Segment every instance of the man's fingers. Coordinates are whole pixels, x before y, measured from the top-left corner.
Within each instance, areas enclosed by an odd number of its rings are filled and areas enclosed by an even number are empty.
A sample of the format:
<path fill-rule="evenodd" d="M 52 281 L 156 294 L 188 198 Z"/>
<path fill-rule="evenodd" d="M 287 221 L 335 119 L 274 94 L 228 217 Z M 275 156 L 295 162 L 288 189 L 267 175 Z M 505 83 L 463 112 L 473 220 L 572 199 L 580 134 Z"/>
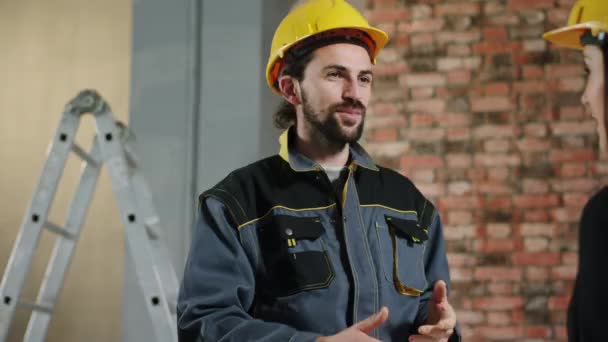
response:
<path fill-rule="evenodd" d="M 447 287 L 446 283 L 442 280 L 440 280 L 435 283 L 433 293 L 433 301 L 437 303 L 441 303 L 442 302 L 447 301 Z"/>
<path fill-rule="evenodd" d="M 439 339 L 422 335 L 410 335 L 408 342 L 448 342 L 448 338 L 441 338 Z"/>
<path fill-rule="evenodd" d="M 368 334 L 381 325 L 387 320 L 388 316 L 388 310 L 385 306 L 380 311 L 364 320 L 357 323 L 352 326 L 355 328 L 366 334 Z"/>
<path fill-rule="evenodd" d="M 448 321 L 441 321 L 435 325 L 423 325 L 418 328 L 418 333 L 422 335 L 429 336 L 435 338 L 448 338 L 453 334 L 454 330 L 454 324 Z"/>

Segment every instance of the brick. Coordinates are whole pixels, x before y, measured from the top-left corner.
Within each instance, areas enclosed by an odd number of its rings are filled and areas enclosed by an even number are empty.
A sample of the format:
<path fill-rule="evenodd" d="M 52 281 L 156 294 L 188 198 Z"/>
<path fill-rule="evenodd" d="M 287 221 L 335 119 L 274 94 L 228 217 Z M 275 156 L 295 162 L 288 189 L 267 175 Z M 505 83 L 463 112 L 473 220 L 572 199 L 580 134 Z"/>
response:
<path fill-rule="evenodd" d="M 552 330 L 550 327 L 544 326 L 528 326 L 530 327 L 526 327 L 525 334 L 526 337 L 533 338 L 542 338 L 547 339 L 552 337 Z"/>
<path fill-rule="evenodd" d="M 477 29 L 473 29 L 463 32 L 455 32 L 445 31 L 438 33 L 436 37 L 439 44 L 465 44 L 480 41 L 481 37 L 481 31 Z"/>
<path fill-rule="evenodd" d="M 551 275 L 552 279 L 559 280 L 574 280 L 576 276 L 577 269 L 576 265 L 567 265 L 565 266 L 561 266 L 552 268 L 551 273 Z"/>
<path fill-rule="evenodd" d="M 585 76 L 584 66 L 580 64 L 554 64 L 545 66 L 547 78 L 550 79 L 561 79 L 569 77 L 581 76 Z"/>
<path fill-rule="evenodd" d="M 519 151 L 524 152 L 544 152 L 548 150 L 551 146 L 551 141 L 543 139 L 533 138 L 524 138 L 517 141 L 516 144 Z"/>
<path fill-rule="evenodd" d="M 433 11 L 432 7 L 426 4 L 415 4 L 410 7 L 411 13 L 411 18 L 414 19 L 424 19 L 428 18 L 432 16 Z"/>
<path fill-rule="evenodd" d="M 597 188 L 598 181 L 596 179 L 584 178 L 578 179 L 564 179 L 552 180 L 551 184 L 554 190 L 558 192 L 584 192 L 588 193 L 592 191 Z"/>
<path fill-rule="evenodd" d="M 557 206 L 559 203 L 559 196 L 550 194 L 545 195 L 527 194 L 525 195 L 520 195 L 514 196 L 514 203 L 516 207 L 521 208 L 541 208 Z"/>
<path fill-rule="evenodd" d="M 563 253 L 562 254 L 562 264 L 571 266 L 573 265 L 577 265 L 578 261 L 578 253 L 574 252 L 565 252 Z"/>
<path fill-rule="evenodd" d="M 416 183 L 418 182 L 431 183 L 435 181 L 435 174 L 434 170 L 418 169 L 420 170 L 414 170 L 411 175 L 412 180 Z"/>
<path fill-rule="evenodd" d="M 544 281 L 549 279 L 549 272 L 547 268 L 546 267 L 530 266 L 526 268 L 525 273 L 527 281 Z"/>
<path fill-rule="evenodd" d="M 587 190 L 585 193 L 575 193 L 565 194 L 563 195 L 563 199 L 564 205 L 569 206 L 581 206 L 589 199 L 588 192 Z"/>
<path fill-rule="evenodd" d="M 484 6 L 483 10 L 484 14 L 489 15 L 501 13 L 505 11 L 505 7 L 501 2 L 497 1 L 484 1 Z"/>
<path fill-rule="evenodd" d="M 512 10 L 517 10 L 540 9 L 549 9 L 554 7 L 554 0 L 536 0 L 532 1 L 528 0 L 508 0 L 508 8 Z"/>
<path fill-rule="evenodd" d="M 378 115 L 397 115 L 399 112 L 399 110 L 395 104 L 391 103 L 375 103 L 375 104 L 371 106 L 371 108 L 373 115 L 377 116 Z"/>
<path fill-rule="evenodd" d="M 486 206 L 484 206 L 488 209 L 494 210 L 503 209 L 510 209 L 512 206 L 512 201 L 510 197 L 496 197 L 492 198 L 488 198 L 486 201 Z"/>
<path fill-rule="evenodd" d="M 517 340 L 523 336 L 523 328 L 520 326 L 507 326 L 503 327 L 491 326 L 480 326 L 475 328 L 476 336 L 480 337 L 482 341 L 497 340 Z"/>
<path fill-rule="evenodd" d="M 496 182 L 482 182 L 477 186 L 479 193 L 490 195 L 499 195 L 510 194 L 513 192 L 513 188 L 509 185 Z"/>
<path fill-rule="evenodd" d="M 510 295 L 514 294 L 514 290 L 515 288 L 511 282 L 492 282 L 488 284 L 487 289 L 488 287 L 488 292 L 494 295 Z M 512 316 L 509 312 L 509 316 L 510 317 L 506 318 L 506 322 L 510 322 Z"/>
<path fill-rule="evenodd" d="M 478 54 L 486 55 L 490 55 L 510 53 L 512 51 L 518 51 L 521 47 L 521 42 L 510 42 L 504 43 L 506 42 L 488 41 L 483 41 L 473 45 L 473 51 Z"/>
<path fill-rule="evenodd" d="M 542 252 L 534 252 L 536 253 L 528 252 L 517 252 L 512 255 L 512 260 L 515 266 L 516 265 L 522 266 L 533 265 L 552 266 L 560 264 L 560 253 Z"/>
<path fill-rule="evenodd" d="M 468 267 L 475 266 L 477 263 L 476 256 L 465 253 L 448 253 L 447 257 L 450 267 Z"/>
<path fill-rule="evenodd" d="M 581 105 L 573 107 L 574 106 L 569 106 L 561 107 L 559 110 L 559 115 L 560 119 L 565 120 L 579 120 L 584 118 L 585 116 L 584 109 Z"/>
<path fill-rule="evenodd" d="M 514 251 L 516 246 L 514 241 L 510 239 L 489 239 L 482 242 L 480 251 L 484 253 L 495 253 L 510 252 Z"/>
<path fill-rule="evenodd" d="M 492 97 L 474 98 L 470 99 L 471 103 L 471 108 L 473 112 L 500 112 L 509 111 L 514 108 L 512 101 L 507 97 L 490 96 Z"/>
<path fill-rule="evenodd" d="M 431 98 L 434 94 L 434 88 L 432 87 L 416 87 L 418 88 L 414 88 L 410 89 L 411 97 L 414 100 L 426 99 Z"/>
<path fill-rule="evenodd" d="M 498 167 L 496 168 L 489 168 L 487 173 L 487 177 L 489 181 L 496 181 L 503 182 L 507 181 L 510 175 L 510 170 L 506 168 Z"/>
<path fill-rule="evenodd" d="M 545 223 L 550 221 L 550 216 L 548 212 L 546 210 L 540 209 L 532 210 L 528 209 L 524 211 L 523 221 L 525 222 L 534 223 Z"/>
<path fill-rule="evenodd" d="M 475 279 L 479 280 L 508 281 L 520 281 L 522 277 L 522 269 L 517 268 L 505 267 L 476 267 L 474 275 Z M 498 308 L 490 306 L 486 309 L 498 309 Z"/>
<path fill-rule="evenodd" d="M 450 268 L 450 277 L 452 282 L 458 283 L 460 282 L 465 283 L 469 282 L 472 277 L 472 270 L 469 268 L 460 268 L 456 267 L 454 268 Z"/>
<path fill-rule="evenodd" d="M 524 193 L 529 194 L 544 194 L 548 192 L 549 190 L 549 185 L 547 181 L 546 180 L 536 179 L 531 179 L 527 178 L 522 180 L 522 188 Z"/>
<path fill-rule="evenodd" d="M 466 127 L 452 127 L 447 129 L 446 133 L 446 137 L 448 141 L 460 141 L 469 140 L 471 136 L 471 132 L 470 128 Z"/>
<path fill-rule="evenodd" d="M 517 154 L 506 154 L 486 153 L 481 154 L 476 154 L 474 158 L 475 165 L 488 166 L 488 167 L 503 166 L 517 166 L 521 164 L 521 157 Z"/>
<path fill-rule="evenodd" d="M 494 139 L 490 139 L 492 140 L 488 140 L 484 141 L 484 150 L 487 152 L 508 152 L 510 148 L 511 144 L 509 140 L 500 139 L 502 140 Z"/>
<path fill-rule="evenodd" d="M 443 28 L 445 24 L 445 20 L 442 18 L 430 18 L 428 19 L 422 19 L 416 20 L 409 22 L 403 22 L 398 25 L 398 30 L 404 32 L 410 33 L 431 32 L 438 32 Z"/>
<path fill-rule="evenodd" d="M 445 136 L 445 129 L 441 128 L 419 128 L 417 129 L 412 129 L 407 131 L 406 137 L 409 141 L 424 142 L 439 142 L 443 140 Z"/>
<path fill-rule="evenodd" d="M 451 225 L 469 225 L 473 223 L 473 216 L 471 211 L 456 210 L 448 211 L 446 223 L 450 224 Z"/>
<path fill-rule="evenodd" d="M 485 316 L 482 312 L 470 310 L 456 310 L 456 315 L 458 318 L 458 323 L 468 325 L 473 324 L 477 324 L 481 323 L 485 321 Z"/>
<path fill-rule="evenodd" d="M 523 43 L 523 50 L 527 52 L 542 52 L 547 50 L 547 43 L 545 40 L 541 39 L 536 39 L 532 40 L 525 40 Z"/>
<path fill-rule="evenodd" d="M 524 134 L 525 136 L 534 137 L 546 137 L 547 135 L 548 129 L 546 124 L 544 123 L 533 123 L 529 124 L 526 124 L 523 129 L 524 130 Z"/>
<path fill-rule="evenodd" d="M 464 168 L 468 167 L 472 165 L 472 159 L 471 155 L 467 154 L 447 154 L 446 157 L 447 166 L 450 168 Z"/>
<path fill-rule="evenodd" d="M 506 95 L 510 92 L 510 87 L 508 83 L 504 82 L 496 82 L 494 83 L 486 84 L 484 87 L 484 94 L 490 96 L 495 96 Z"/>
<path fill-rule="evenodd" d="M 542 81 L 525 81 L 521 82 L 515 82 L 513 88 L 516 93 L 522 93 L 526 94 L 535 93 L 543 93 L 547 91 L 548 87 L 546 82 Z"/>
<path fill-rule="evenodd" d="M 517 309 L 523 307 L 523 301 L 521 297 L 517 296 L 496 296 L 492 297 L 481 297 L 473 299 L 473 308 L 480 310 L 497 310 L 495 311 Z"/>
<path fill-rule="evenodd" d="M 560 79 L 556 84 L 555 88 L 557 91 L 564 92 L 582 92 L 584 89 L 586 82 L 584 78 L 581 77 L 579 78 Z"/>
<path fill-rule="evenodd" d="M 409 19 L 409 11 L 405 8 L 379 8 L 368 12 L 367 17 L 369 21 L 377 23 L 380 22 L 401 21 L 405 21 Z"/>
<path fill-rule="evenodd" d="M 446 78 L 443 74 L 439 73 L 411 73 L 406 75 L 399 81 L 404 85 L 408 87 L 419 87 L 438 86 L 442 86 L 446 84 Z"/>
<path fill-rule="evenodd" d="M 402 167 L 419 168 L 427 168 L 431 169 L 444 167 L 445 165 L 444 161 L 441 157 L 434 155 L 406 155 L 401 158 L 401 163 Z"/>
<path fill-rule="evenodd" d="M 480 13 L 480 7 L 479 3 L 469 2 L 461 2 L 457 3 L 446 3 L 435 6 L 435 16 L 439 17 L 449 15 L 461 16 L 468 15 L 475 15 Z"/>
<path fill-rule="evenodd" d="M 483 199 L 478 196 L 445 196 L 447 197 L 440 198 L 438 202 L 438 206 L 442 209 L 479 209 L 483 207 Z"/>
<path fill-rule="evenodd" d="M 422 184 L 417 184 L 418 189 L 428 198 L 432 199 L 438 196 L 442 196 L 446 193 L 445 189 L 445 185 L 440 183 L 428 184 L 429 183 L 424 183 Z"/>
<path fill-rule="evenodd" d="M 558 208 L 551 210 L 551 216 L 554 221 L 561 223 L 574 223 L 579 221 L 580 215 L 580 209 L 578 208 L 564 207 L 566 208 Z"/>
<path fill-rule="evenodd" d="M 551 124 L 551 128 L 554 135 L 558 136 L 581 135 L 591 135 L 595 134 L 596 130 L 596 123 L 592 121 L 581 122 L 557 122 Z"/>
<path fill-rule="evenodd" d="M 522 74 L 523 78 L 528 80 L 531 79 L 541 79 L 545 76 L 544 70 L 542 67 L 538 66 L 528 65 L 524 65 L 522 69 Z"/>
<path fill-rule="evenodd" d="M 468 45 L 458 44 L 451 44 L 447 46 L 447 55 L 450 56 L 469 56 L 471 53 L 471 49 Z"/>
<path fill-rule="evenodd" d="M 572 178 L 581 177 L 587 174 L 587 166 L 583 164 L 573 163 L 565 163 L 560 166 L 560 167 L 557 172 L 558 175 L 563 178 Z"/>
<path fill-rule="evenodd" d="M 516 132 L 514 127 L 510 125 L 481 125 L 483 126 L 476 127 L 473 132 L 473 136 L 475 139 L 496 138 L 500 138 L 505 137 L 510 138 L 514 136 Z"/>
<path fill-rule="evenodd" d="M 439 126 L 444 127 L 457 127 L 468 126 L 471 124 L 472 118 L 470 114 L 462 113 L 446 113 L 439 116 L 437 119 Z"/>
<path fill-rule="evenodd" d="M 476 236 L 477 231 L 476 226 L 472 225 L 445 225 L 443 233 L 446 240 L 460 240 L 466 238 L 472 238 Z"/>
<path fill-rule="evenodd" d="M 379 128 L 390 128 L 395 130 L 399 128 L 403 128 L 407 127 L 407 122 L 405 117 L 400 115 L 395 115 L 393 116 L 379 116 L 377 117 L 373 116 L 366 120 L 366 128 L 369 130 L 375 130 Z"/>
<path fill-rule="evenodd" d="M 388 64 L 384 63 L 375 65 L 373 69 L 374 75 L 375 77 L 395 76 L 408 72 L 408 68 L 405 62 L 398 62 L 396 63 Z"/>
<path fill-rule="evenodd" d="M 435 37 L 433 33 L 414 33 L 410 35 L 403 35 L 406 37 L 411 37 L 411 45 L 415 47 L 426 46 L 432 46 L 435 42 Z M 409 44 L 404 44 L 402 45 L 406 46 Z"/>
<path fill-rule="evenodd" d="M 449 57 L 445 57 L 443 58 L 438 58 L 437 61 L 437 69 L 441 71 L 448 71 L 458 69 L 463 67 L 463 59 L 461 58 Z"/>
<path fill-rule="evenodd" d="M 505 27 L 487 27 L 483 28 L 483 34 L 484 40 L 507 40 L 508 38 L 508 33 Z"/>
<path fill-rule="evenodd" d="M 549 242 L 547 238 L 537 237 L 532 237 L 530 238 L 525 238 L 524 241 L 524 250 L 530 252 L 542 252 L 547 250 L 549 245 Z"/>
<path fill-rule="evenodd" d="M 433 113 L 441 113 L 445 111 L 446 105 L 445 100 L 441 99 L 430 99 L 426 100 L 409 101 L 406 106 L 408 111 L 412 112 Z"/>
<path fill-rule="evenodd" d="M 448 194 L 453 195 L 467 195 L 471 194 L 472 186 L 470 182 L 464 181 L 460 181 L 456 182 L 452 182 L 448 183 Z"/>
<path fill-rule="evenodd" d="M 555 223 L 522 223 L 520 226 L 520 234 L 525 237 L 538 236 L 545 237 L 549 237 L 551 238 L 556 236 L 557 232 L 557 228 Z"/>
<path fill-rule="evenodd" d="M 376 142 L 380 142 L 393 141 L 397 140 L 398 135 L 398 131 L 396 128 L 386 127 L 384 128 L 377 128 L 372 131 L 369 137 L 371 141 Z"/>
<path fill-rule="evenodd" d="M 510 236 L 512 230 L 510 224 L 506 223 L 488 223 L 486 227 L 486 231 L 488 236 L 492 238 L 505 238 Z"/>
<path fill-rule="evenodd" d="M 520 17 L 514 14 L 503 14 L 501 15 L 497 15 L 487 18 L 487 24 L 492 25 L 493 25 L 516 26 L 520 24 Z"/>
<path fill-rule="evenodd" d="M 549 309 L 554 310 L 564 310 L 568 308 L 568 306 L 570 299 L 568 296 L 552 296 L 551 298 L 550 296 L 548 303 Z"/>
<path fill-rule="evenodd" d="M 511 325 L 512 323 L 512 319 L 510 313 L 506 312 L 488 312 L 487 315 L 487 323 L 493 326 L 500 326 Z"/>
<path fill-rule="evenodd" d="M 447 81 L 449 85 L 466 85 L 470 83 L 471 79 L 471 72 L 467 70 L 454 70 L 447 73 Z"/>

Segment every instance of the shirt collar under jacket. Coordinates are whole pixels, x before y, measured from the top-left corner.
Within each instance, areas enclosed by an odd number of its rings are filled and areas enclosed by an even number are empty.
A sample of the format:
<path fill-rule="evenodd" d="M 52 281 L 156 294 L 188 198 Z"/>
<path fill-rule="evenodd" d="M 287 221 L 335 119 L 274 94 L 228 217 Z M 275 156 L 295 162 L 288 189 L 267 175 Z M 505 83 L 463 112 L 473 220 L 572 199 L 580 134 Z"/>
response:
<path fill-rule="evenodd" d="M 294 145 L 294 137 L 295 131 L 290 127 L 283 132 L 279 138 L 280 148 L 279 154 L 281 158 L 288 162 L 290 166 L 294 171 L 301 172 L 317 170 L 317 171 L 322 170 L 322 167 L 318 164 L 297 151 Z M 355 142 L 349 145 L 350 153 L 351 165 L 355 165 L 375 171 L 379 170 L 367 152 L 363 148 L 361 145 Z"/>

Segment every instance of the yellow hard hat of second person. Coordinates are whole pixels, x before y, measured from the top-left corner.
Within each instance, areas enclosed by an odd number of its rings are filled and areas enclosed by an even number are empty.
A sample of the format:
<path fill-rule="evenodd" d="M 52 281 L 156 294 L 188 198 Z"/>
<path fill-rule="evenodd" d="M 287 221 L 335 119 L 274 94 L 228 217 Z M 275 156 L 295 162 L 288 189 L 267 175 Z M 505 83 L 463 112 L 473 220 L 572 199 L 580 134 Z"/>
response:
<path fill-rule="evenodd" d="M 373 64 L 379 51 L 384 47 L 388 40 L 388 36 L 384 31 L 371 27 L 365 18 L 354 8 L 344 0 L 308 0 L 297 6 L 284 18 L 275 31 L 266 70 L 267 83 L 275 93 L 281 94 L 276 83 L 284 63 L 285 54 L 293 48 L 299 48 L 298 43 L 327 38 L 331 39 L 338 35 L 347 35 L 351 38 L 367 45 Z"/>
<path fill-rule="evenodd" d="M 576 49 L 583 49 L 580 39 L 585 32 L 590 31 L 593 37 L 597 37 L 602 32 L 608 32 L 608 0 L 578 0 L 573 7 L 570 13 L 567 26 L 546 33 L 542 36 L 549 41 L 561 46 Z"/>

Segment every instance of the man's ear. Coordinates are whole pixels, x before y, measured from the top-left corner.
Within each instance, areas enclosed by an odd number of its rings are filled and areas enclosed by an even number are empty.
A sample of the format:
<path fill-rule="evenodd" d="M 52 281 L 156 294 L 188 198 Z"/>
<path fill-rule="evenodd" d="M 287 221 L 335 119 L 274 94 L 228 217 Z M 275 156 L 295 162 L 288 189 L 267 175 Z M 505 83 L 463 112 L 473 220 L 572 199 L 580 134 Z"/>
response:
<path fill-rule="evenodd" d="M 278 83 L 279 88 L 284 99 L 290 103 L 295 106 L 301 104 L 301 97 L 300 82 L 291 76 L 285 75 L 279 78 Z"/>

